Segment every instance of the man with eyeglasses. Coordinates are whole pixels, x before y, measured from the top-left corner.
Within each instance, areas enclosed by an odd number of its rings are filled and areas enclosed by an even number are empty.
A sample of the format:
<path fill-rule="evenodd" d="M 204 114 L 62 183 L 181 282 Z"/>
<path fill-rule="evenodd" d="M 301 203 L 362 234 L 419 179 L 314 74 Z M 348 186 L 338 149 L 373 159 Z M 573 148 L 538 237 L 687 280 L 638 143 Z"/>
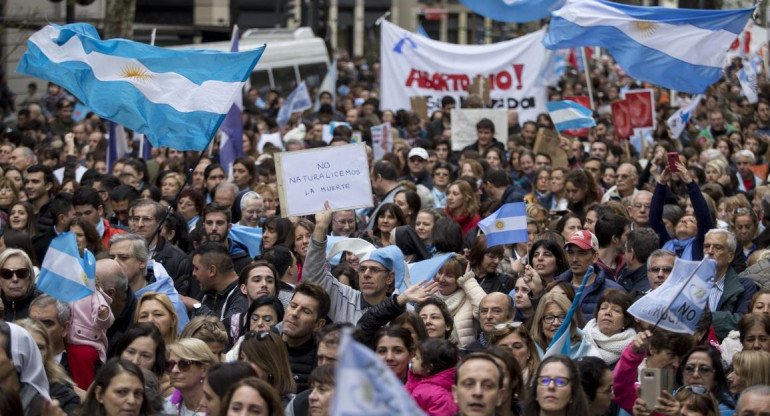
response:
<path fill-rule="evenodd" d="M 611 201 L 620 201 L 626 198 L 633 198 L 638 191 L 636 188 L 638 176 L 637 168 L 632 163 L 622 163 L 617 170 L 617 180 L 616 184 L 608 189 L 602 198 L 602 202 L 605 203 Z"/>
<path fill-rule="evenodd" d="M 565 249 L 570 269 L 558 276 L 554 280 L 570 282 L 576 289 L 580 286 L 588 269 L 595 264 L 599 257 L 599 245 L 597 237 L 587 229 L 574 232 L 565 245 Z M 608 278 L 604 269 L 595 266 L 586 283 L 580 305 L 584 316 L 593 316 L 600 296 L 608 289 L 615 289 L 624 290 L 619 284 Z"/>
<path fill-rule="evenodd" d="M 352 210 L 343 210 L 341 211 L 337 211 L 332 214 L 331 235 L 334 236 L 350 237 L 353 232 L 357 230 L 355 212 Z"/>
<path fill-rule="evenodd" d="M 640 190 L 633 195 L 632 203 L 626 208 L 630 219 L 632 220 L 631 229 L 634 230 L 639 228 L 648 227 L 650 210 L 652 199 L 652 193 L 645 190 Z"/>
<path fill-rule="evenodd" d="M 652 252 L 647 260 L 647 277 L 650 289 L 642 293 L 643 294 L 649 293 L 649 291 L 654 290 L 663 284 L 670 274 L 675 263 L 676 255 L 671 251 L 663 249 L 659 249 Z"/>
<path fill-rule="evenodd" d="M 734 234 L 726 230 L 718 229 L 711 229 L 706 234 L 703 247 L 703 254 L 716 261 L 716 285 L 709 291 L 708 300 L 708 305 L 712 313 L 712 322 L 714 330 L 720 342 L 726 337 L 731 330 L 737 329 L 737 324 L 741 317 L 747 313 L 749 301 L 758 290 L 756 283 L 750 279 L 740 277 L 730 265 L 736 252 L 737 240 Z"/>
<path fill-rule="evenodd" d="M 369 259 L 360 262 L 359 271 L 359 283 L 360 291 L 340 283 L 325 267 L 327 231 L 332 217 L 332 211 L 327 201 L 324 211 L 318 212 L 315 217 L 316 221 L 303 269 L 303 281 L 318 283 L 326 290 L 331 299 L 332 305 L 329 317 L 334 322 L 348 322 L 356 324 L 363 315 L 366 309 L 382 302 L 388 297 L 397 278 L 403 278 L 405 268 L 403 255 L 398 247 L 392 245 L 375 250 L 370 254 Z"/>
<path fill-rule="evenodd" d="M 498 406 L 502 405 L 504 398 L 504 393 L 503 389 L 504 377 L 503 369 L 498 365 L 494 358 L 485 352 L 478 352 L 467 355 L 456 367 L 454 383 L 452 387 L 452 393 L 459 408 L 459 416 L 494 416 Z"/>
<path fill-rule="evenodd" d="M 169 242 L 159 233 L 150 241 L 165 212 L 165 208 L 157 202 L 147 199 L 139 199 L 129 209 L 129 219 L 130 231 L 144 238 L 148 242 L 150 258 L 160 263 L 174 280 L 174 284 L 180 294 L 191 296 L 197 296 L 197 287 L 192 280 L 192 265 L 188 256 L 180 249 Z M 148 262 L 148 267 L 153 263 Z"/>

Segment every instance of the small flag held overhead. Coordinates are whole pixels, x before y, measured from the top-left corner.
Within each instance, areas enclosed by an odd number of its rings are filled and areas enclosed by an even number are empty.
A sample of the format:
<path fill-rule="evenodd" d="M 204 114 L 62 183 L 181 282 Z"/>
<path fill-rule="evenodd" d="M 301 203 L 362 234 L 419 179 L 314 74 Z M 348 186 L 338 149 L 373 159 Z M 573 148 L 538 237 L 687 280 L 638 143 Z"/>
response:
<path fill-rule="evenodd" d="M 668 126 L 672 131 L 672 137 L 677 139 L 681 135 L 685 128 L 688 121 L 702 99 L 702 95 L 699 94 L 693 98 L 689 104 L 682 108 L 678 109 L 675 113 L 671 115 L 667 121 Z"/>
<path fill-rule="evenodd" d="M 506 204 L 489 216 L 479 221 L 478 226 L 484 233 L 487 239 L 487 247 L 505 244 L 524 242 L 528 242 L 528 236 L 526 216 L 526 204 L 522 202 Z"/>
<path fill-rule="evenodd" d="M 575 102 L 565 100 L 563 101 L 554 101 L 546 103 L 549 114 L 556 128 L 560 132 L 566 130 L 591 127 L 596 125 L 595 120 L 593 119 L 591 110 Z"/>
<path fill-rule="evenodd" d="M 280 108 L 276 120 L 279 126 L 284 127 L 293 113 L 303 111 L 312 107 L 312 102 L 305 81 L 302 81 L 289 95 L 284 101 L 283 105 Z"/>
<path fill-rule="evenodd" d="M 64 302 L 72 302 L 90 295 L 94 292 L 95 276 L 95 258 L 86 248 L 83 259 L 80 256 L 75 235 L 71 232 L 65 232 L 53 239 L 46 253 L 36 285 L 43 292 Z"/>

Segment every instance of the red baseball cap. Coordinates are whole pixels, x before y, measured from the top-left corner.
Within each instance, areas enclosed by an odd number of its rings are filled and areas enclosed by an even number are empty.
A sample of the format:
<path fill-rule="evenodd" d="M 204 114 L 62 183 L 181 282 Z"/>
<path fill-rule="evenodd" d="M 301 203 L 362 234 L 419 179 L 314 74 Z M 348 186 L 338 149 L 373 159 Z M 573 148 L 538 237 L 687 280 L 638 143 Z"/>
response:
<path fill-rule="evenodd" d="M 566 241 L 565 247 L 571 244 L 573 244 L 585 250 L 592 249 L 598 252 L 599 246 L 597 237 L 594 234 L 587 230 L 581 230 L 573 233 L 567 242 Z"/>

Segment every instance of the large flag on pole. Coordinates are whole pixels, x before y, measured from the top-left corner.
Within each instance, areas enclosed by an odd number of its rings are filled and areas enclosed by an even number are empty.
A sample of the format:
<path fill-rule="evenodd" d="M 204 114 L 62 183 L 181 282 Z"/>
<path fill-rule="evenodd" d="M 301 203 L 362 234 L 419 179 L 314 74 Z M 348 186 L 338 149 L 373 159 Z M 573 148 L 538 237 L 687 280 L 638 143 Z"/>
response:
<path fill-rule="evenodd" d="M 243 86 L 266 46 L 251 51 L 235 53 L 204 50 L 171 50 L 122 39 L 102 40 L 94 27 L 83 23 L 61 25 L 50 24 L 32 35 L 27 43 L 28 49 L 19 62 L 18 72 L 57 83 L 69 91 L 100 116 L 147 135 L 154 147 L 165 146 L 180 150 L 204 150 L 228 112 L 234 99 L 241 96 Z"/>
<path fill-rule="evenodd" d="M 676 259 L 674 267 L 669 276 L 663 284 L 638 300 L 628 309 L 628 313 L 640 320 L 672 332 L 694 334 L 696 326 L 705 307 L 707 307 L 709 292 L 715 284 L 716 268 L 716 262 L 706 257 L 699 262 Z"/>
<path fill-rule="evenodd" d="M 683 92 L 700 93 L 721 77 L 726 53 L 731 44 L 742 31 L 754 8 L 733 10 L 695 10 L 632 6 L 597 0 L 568 0 L 562 8 L 553 12 L 548 32 L 542 42 L 548 49 L 559 49 L 582 46 L 598 46 L 607 48 L 618 63 L 631 77 Z"/>
<path fill-rule="evenodd" d="M 528 234 L 526 216 L 526 204 L 522 202 L 506 204 L 490 215 L 479 221 L 478 226 L 486 236 L 487 242 L 487 247 L 499 245 L 516 243 L 528 241 Z"/>
<path fill-rule="evenodd" d="M 239 93 L 235 98 L 221 126 L 221 136 L 219 156 L 220 163 L 228 173 L 228 177 L 232 179 L 232 166 L 236 158 L 243 156 L 243 139 L 242 102 L 243 98 Z M 239 44 L 239 30 L 236 24 L 233 29 L 232 39 L 231 52 L 238 52 Z"/>
<path fill-rule="evenodd" d="M 547 18 L 552 11 L 557 9 L 564 4 L 564 0 L 459 0 L 469 9 L 478 14 L 496 21 L 512 23 L 520 23 Z"/>
<path fill-rule="evenodd" d="M 83 259 L 80 257 L 75 236 L 72 232 L 65 232 L 53 239 L 46 253 L 36 284 L 37 288 L 49 295 L 65 302 L 72 302 L 90 295 L 94 292 L 95 274 L 95 258 L 86 248 Z"/>
<path fill-rule="evenodd" d="M 108 150 L 107 161 L 108 171 L 112 171 L 112 168 L 115 162 L 129 153 L 125 137 L 125 132 L 122 126 L 110 121 L 109 126 Z"/>
<path fill-rule="evenodd" d="M 668 118 L 667 124 L 672 131 L 672 137 L 677 138 L 681 135 L 685 128 L 688 121 L 700 102 L 702 97 L 700 94 L 691 99 L 689 104 L 679 109 Z"/>
<path fill-rule="evenodd" d="M 340 341 L 339 358 L 335 372 L 335 390 L 331 407 L 330 415 L 335 416 L 425 416 L 425 414 L 407 392 L 402 383 L 396 376 L 371 349 L 353 340 L 350 331 L 344 331 Z"/>
<path fill-rule="evenodd" d="M 312 107 L 312 103 L 305 81 L 302 81 L 286 98 L 279 110 L 276 120 L 280 127 L 284 127 L 293 113 L 305 110 Z"/>

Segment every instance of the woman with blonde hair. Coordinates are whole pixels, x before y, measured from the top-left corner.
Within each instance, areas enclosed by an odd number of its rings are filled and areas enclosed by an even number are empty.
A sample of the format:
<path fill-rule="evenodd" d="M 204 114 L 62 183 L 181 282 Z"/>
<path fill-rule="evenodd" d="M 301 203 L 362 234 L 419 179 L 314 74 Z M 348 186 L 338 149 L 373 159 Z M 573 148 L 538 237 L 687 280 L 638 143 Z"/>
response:
<path fill-rule="evenodd" d="M 726 223 L 730 231 L 734 232 L 734 227 L 735 217 L 739 209 L 744 213 L 751 212 L 751 204 L 742 193 L 737 195 L 723 198 L 719 203 L 717 207 L 717 219 Z"/>
<path fill-rule="evenodd" d="M 204 396 L 203 387 L 207 372 L 209 367 L 218 361 L 206 343 L 198 339 L 190 338 L 184 338 L 168 346 L 167 371 L 171 379 L 171 383 L 175 390 L 173 394 L 168 398 L 164 406 L 166 413 L 181 415 L 189 415 L 204 414 L 207 409 L 202 409 L 201 402 Z"/>
<path fill-rule="evenodd" d="M 197 316 L 192 319 L 184 328 L 180 334 L 180 338 L 193 338 L 201 340 L 206 343 L 212 352 L 217 358 L 217 362 L 221 362 L 228 342 L 228 338 L 226 329 L 221 321 L 213 316 Z"/>
<path fill-rule="evenodd" d="M 177 340 L 178 330 L 178 316 L 173 304 L 167 295 L 155 292 L 147 292 L 142 295 L 137 302 L 134 322 L 149 322 L 154 324 L 160 330 L 166 344 L 170 345 Z"/>
<path fill-rule="evenodd" d="M 248 362 L 254 369 L 260 379 L 267 382 L 275 388 L 285 405 L 289 403 L 294 396 L 297 386 L 291 370 L 286 345 L 278 334 L 266 331 L 262 332 L 250 331 L 244 335 L 244 339 L 240 346 L 239 359 Z"/>
<path fill-rule="evenodd" d="M 764 350 L 745 350 L 737 353 L 733 356 L 732 365 L 732 370 L 727 377 L 730 393 L 737 398 L 743 390 L 753 386 L 767 384 L 770 379 L 770 353 Z"/>
<path fill-rule="evenodd" d="M 0 176 L 0 211 L 1 211 L 7 214 L 9 209 L 12 204 L 20 199 L 20 192 L 15 183 L 9 179 L 3 176 Z"/>
<path fill-rule="evenodd" d="M 27 330 L 34 340 L 40 352 L 45 372 L 48 379 L 50 395 L 52 399 L 58 400 L 60 408 L 70 415 L 81 404 L 81 396 L 85 397 L 85 391 L 76 392 L 74 383 L 65 370 L 57 361 L 55 357 L 51 352 L 50 339 L 47 328 L 37 319 L 27 318 L 14 322 Z"/>
<path fill-rule="evenodd" d="M 536 344 L 540 358 L 544 354 L 554 337 L 557 331 L 566 318 L 567 311 L 570 310 L 571 302 L 565 295 L 555 292 L 548 292 L 540 300 L 531 321 L 530 326 L 532 336 Z M 573 314 L 571 322 L 570 342 L 572 346 L 572 356 L 577 357 L 584 355 L 590 350 L 584 339 L 582 330 L 579 329 L 578 314 Z M 595 352 L 589 355 L 597 355 Z"/>
<path fill-rule="evenodd" d="M 178 173 L 174 172 L 170 172 L 165 174 L 162 179 L 160 185 L 161 192 L 161 196 L 166 196 L 175 197 L 178 192 L 184 184 L 185 180 L 184 176 Z"/>
<path fill-rule="evenodd" d="M 445 211 L 448 217 L 460 225 L 464 236 L 470 230 L 475 227 L 480 219 L 479 213 L 479 206 L 475 195 L 469 183 L 463 180 L 457 180 L 449 186 L 447 193 Z"/>

